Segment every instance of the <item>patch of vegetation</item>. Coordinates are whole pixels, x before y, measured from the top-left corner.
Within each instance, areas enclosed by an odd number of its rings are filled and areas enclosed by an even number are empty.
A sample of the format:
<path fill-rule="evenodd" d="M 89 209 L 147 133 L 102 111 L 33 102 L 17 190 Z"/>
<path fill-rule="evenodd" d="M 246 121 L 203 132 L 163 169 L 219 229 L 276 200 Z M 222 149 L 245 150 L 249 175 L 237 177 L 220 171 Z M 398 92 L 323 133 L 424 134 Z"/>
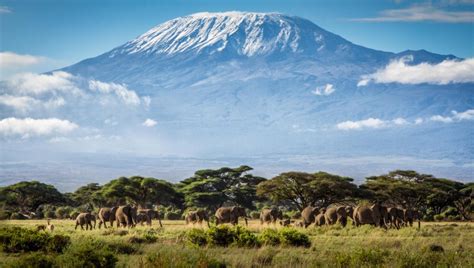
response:
<path fill-rule="evenodd" d="M 60 267 L 69 267 L 73 268 L 86 267 L 114 267 L 118 260 L 114 253 L 104 242 L 90 238 L 80 240 L 68 247 L 67 250 L 56 258 L 56 264 Z"/>
<path fill-rule="evenodd" d="M 9 253 L 41 251 L 58 253 L 63 251 L 70 243 L 70 239 L 68 236 L 60 235 L 51 235 L 48 233 L 17 227 L 5 227 L 0 229 L 0 243 L 2 246 L 2 251 Z"/>

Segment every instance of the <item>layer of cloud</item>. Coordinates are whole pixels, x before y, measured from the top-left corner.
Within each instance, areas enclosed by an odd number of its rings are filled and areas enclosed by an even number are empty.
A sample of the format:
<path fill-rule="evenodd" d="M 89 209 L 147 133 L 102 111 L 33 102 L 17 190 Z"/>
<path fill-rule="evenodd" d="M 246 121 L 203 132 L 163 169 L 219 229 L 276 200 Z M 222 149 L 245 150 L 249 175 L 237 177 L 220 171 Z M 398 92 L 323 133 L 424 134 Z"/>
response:
<path fill-rule="evenodd" d="M 147 119 L 141 124 L 144 126 L 148 127 L 152 127 L 156 125 L 157 123 L 157 121 L 147 118 L 149 119 Z"/>
<path fill-rule="evenodd" d="M 390 62 L 388 65 L 372 74 L 362 76 L 357 86 L 365 86 L 372 82 L 375 83 L 390 83 L 413 84 L 419 84 L 424 83 L 442 85 L 453 83 L 465 83 L 474 82 L 474 58 L 462 60 L 446 60 L 438 64 L 422 63 L 415 65 L 409 65 L 408 63 L 412 61 L 414 57 L 408 56 Z"/>
<path fill-rule="evenodd" d="M 474 120 L 474 109 L 470 109 L 463 112 L 452 111 L 452 116 L 449 116 L 435 115 L 429 118 L 431 119 L 429 120 L 433 121 L 445 123 L 449 123 L 462 121 L 467 120 Z"/>
<path fill-rule="evenodd" d="M 74 76 L 66 72 L 58 71 L 51 74 L 45 74 L 25 73 L 16 75 L 10 79 L 7 83 L 9 88 L 13 89 L 17 94 L 32 95 L 39 95 L 47 93 L 62 92 L 67 92 L 75 94 L 80 94 L 80 91 L 74 81 Z"/>
<path fill-rule="evenodd" d="M 61 97 L 57 97 L 44 101 L 28 96 L 17 96 L 5 94 L 0 96 L 0 105 L 11 107 L 13 109 L 18 112 L 23 113 L 33 110 L 37 108 L 54 109 L 65 105 L 66 101 Z"/>
<path fill-rule="evenodd" d="M 103 82 L 96 80 L 90 80 L 89 83 L 89 88 L 94 91 L 97 91 L 104 94 L 109 94 L 113 93 L 118 97 L 125 103 L 129 105 L 138 105 L 142 102 L 139 97 L 135 91 L 128 89 L 125 85 L 113 83 L 109 83 Z M 149 104 L 150 100 L 148 99 L 144 100 L 145 104 Z"/>
<path fill-rule="evenodd" d="M 26 138 L 36 136 L 48 136 L 58 134 L 65 134 L 71 132 L 79 126 L 67 120 L 62 120 L 55 118 L 42 119 L 38 119 L 26 118 L 22 119 L 11 117 L 0 120 L 0 135 L 7 136 L 21 136 L 22 138 Z"/>
<path fill-rule="evenodd" d="M 43 57 L 36 56 L 24 54 L 17 54 L 13 52 L 0 52 L 0 68 L 5 69 L 15 69 L 24 67 L 38 64 L 44 61 L 46 59 Z"/>
<path fill-rule="evenodd" d="M 356 121 L 347 121 L 341 122 L 336 125 L 336 128 L 342 130 L 353 130 L 372 129 L 387 128 L 400 127 L 408 125 L 420 125 L 429 121 L 445 123 L 450 123 L 463 121 L 468 120 L 474 120 L 474 109 L 469 109 L 463 112 L 452 111 L 450 116 L 434 115 L 430 117 L 425 119 L 421 118 L 417 118 L 411 122 L 405 118 L 399 117 L 392 120 L 384 120 L 377 118 L 370 118 L 362 120 Z"/>
<path fill-rule="evenodd" d="M 5 6 L 0 6 L 0 14 L 5 13 L 11 13 L 12 11 L 9 7 Z"/>
<path fill-rule="evenodd" d="M 385 10 L 381 11 L 377 17 L 363 18 L 352 19 L 353 21 L 366 22 L 414 22 L 429 21 L 433 22 L 456 23 L 470 23 L 474 22 L 474 12 L 470 11 L 450 11 L 441 9 L 430 4 L 423 4 L 421 5 L 413 5 L 406 8 Z"/>
<path fill-rule="evenodd" d="M 357 130 L 367 128 L 379 128 L 383 127 L 386 123 L 386 122 L 380 119 L 376 118 L 368 118 L 368 119 L 357 121 L 348 121 L 342 122 L 337 124 L 336 127 L 341 130 Z"/>
<path fill-rule="evenodd" d="M 331 94 L 335 92 L 336 89 L 334 88 L 332 84 L 326 84 L 325 86 L 321 86 L 316 88 L 312 93 L 319 96 L 326 96 Z"/>

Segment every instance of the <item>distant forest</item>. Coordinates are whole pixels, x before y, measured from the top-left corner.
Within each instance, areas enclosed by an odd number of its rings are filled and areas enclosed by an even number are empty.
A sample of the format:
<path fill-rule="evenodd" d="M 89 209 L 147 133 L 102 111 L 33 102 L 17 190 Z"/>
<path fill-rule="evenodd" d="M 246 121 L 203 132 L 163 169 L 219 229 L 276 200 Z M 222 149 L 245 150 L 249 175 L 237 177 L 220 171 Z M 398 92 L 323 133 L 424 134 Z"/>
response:
<path fill-rule="evenodd" d="M 417 209 L 421 214 L 423 220 L 472 220 L 474 215 L 474 182 L 465 183 L 450 179 L 440 178 L 410 170 L 397 170 L 378 176 L 367 177 L 361 185 L 356 185 L 353 179 L 324 172 L 311 173 L 299 172 L 286 172 L 270 179 L 252 175 L 250 166 L 241 166 L 236 168 L 228 168 L 197 170 L 193 176 L 174 184 L 162 179 L 136 176 L 132 177 L 122 177 L 114 179 L 103 185 L 91 183 L 81 187 L 71 193 L 61 193 L 54 186 L 35 181 L 25 181 L 0 188 L 0 219 L 53 218 L 73 218 L 80 212 L 94 212 L 100 208 L 128 204 L 132 204 L 145 208 L 155 208 L 159 210 L 163 218 L 173 220 L 181 219 L 187 210 L 201 208 L 211 212 L 224 205 L 236 205 L 246 208 L 249 215 L 258 215 L 257 211 L 265 207 L 278 207 L 284 211 L 287 217 L 293 217 L 307 206 L 325 207 L 334 204 L 354 204 L 381 202 L 386 205 Z"/>

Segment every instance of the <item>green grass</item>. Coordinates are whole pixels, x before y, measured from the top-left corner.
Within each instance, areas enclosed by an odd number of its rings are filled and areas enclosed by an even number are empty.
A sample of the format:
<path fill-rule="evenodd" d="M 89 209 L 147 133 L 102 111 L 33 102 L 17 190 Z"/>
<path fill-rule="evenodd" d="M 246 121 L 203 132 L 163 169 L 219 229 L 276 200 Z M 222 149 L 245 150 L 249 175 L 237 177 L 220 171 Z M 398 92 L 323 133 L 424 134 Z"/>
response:
<path fill-rule="evenodd" d="M 391 267 L 474 267 L 474 223 L 423 223 L 420 230 L 414 227 L 397 230 L 386 230 L 369 226 L 364 226 L 357 228 L 350 226 L 343 228 L 339 226 L 323 227 L 310 227 L 298 230 L 308 235 L 311 241 L 311 247 L 273 246 L 264 245 L 258 248 L 231 246 L 227 247 L 211 246 L 200 247 L 189 243 L 186 238 L 186 232 L 194 228 L 208 229 L 204 226 L 186 226 L 184 221 L 163 221 L 163 228 L 159 228 L 155 221 L 153 228 L 139 226 L 133 229 L 97 229 L 90 231 L 74 230 L 74 220 L 54 220 L 55 229 L 54 234 L 71 236 L 71 246 L 63 254 L 49 253 L 41 254 L 46 262 L 51 259 L 59 259 L 62 265 L 69 260 L 80 260 L 82 255 L 95 248 L 106 249 L 99 257 L 107 256 L 112 252 L 117 259 L 116 267 L 221 267 L 225 265 L 229 267 Z M 28 260 L 38 258 L 38 253 L 10 253 L 0 252 L 0 267 L 28 266 Z M 36 224 L 44 224 L 45 220 L 9 220 L 0 222 L 0 226 L 17 226 L 34 229 Z M 258 235 L 266 228 L 280 229 L 280 226 L 261 226 L 257 220 L 249 222 L 249 230 Z M 88 244 L 95 244 L 91 248 Z"/>

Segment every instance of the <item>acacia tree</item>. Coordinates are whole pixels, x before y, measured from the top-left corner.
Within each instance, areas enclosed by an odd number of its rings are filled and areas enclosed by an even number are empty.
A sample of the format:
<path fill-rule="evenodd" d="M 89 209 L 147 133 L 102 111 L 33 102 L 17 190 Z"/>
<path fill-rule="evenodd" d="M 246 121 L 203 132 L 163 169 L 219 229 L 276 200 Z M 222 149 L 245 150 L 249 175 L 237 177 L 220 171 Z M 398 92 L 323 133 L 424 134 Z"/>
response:
<path fill-rule="evenodd" d="M 318 172 L 313 174 L 302 172 L 285 172 L 267 181 L 260 183 L 257 188 L 257 194 L 262 197 L 266 197 L 274 202 L 281 203 L 285 203 L 299 210 L 303 209 L 307 206 L 325 206 L 346 200 L 351 200 L 358 195 L 358 189 L 356 185 L 352 183 L 353 179 L 323 172 Z"/>
<path fill-rule="evenodd" d="M 166 181 L 153 178 L 146 178 L 138 176 L 135 176 L 130 178 L 122 177 L 111 181 L 103 186 L 101 192 L 103 196 L 107 198 L 109 203 L 116 205 L 127 203 L 132 203 L 144 207 L 155 205 L 171 205 L 180 206 L 181 197 L 172 184 Z"/>
<path fill-rule="evenodd" d="M 15 184 L 0 188 L 0 202 L 4 204 L 5 207 L 15 210 L 24 211 L 33 211 L 43 204 L 60 204 L 65 202 L 65 198 L 54 186 L 38 182 L 39 181 L 24 181 Z"/>
<path fill-rule="evenodd" d="M 214 210 L 225 204 L 233 204 L 242 206 L 251 209 L 255 209 L 255 201 L 259 200 L 256 195 L 256 185 L 266 179 L 247 173 L 253 169 L 248 166 L 241 166 L 237 168 L 231 168 L 225 167 L 215 170 L 211 169 L 199 170 L 195 172 L 194 176 L 180 182 L 179 187 L 180 191 L 184 194 L 186 207 L 207 207 Z"/>
<path fill-rule="evenodd" d="M 80 187 L 74 192 L 66 195 L 77 205 L 83 205 L 87 204 L 93 207 L 100 207 L 106 205 L 106 200 L 101 191 L 103 187 L 96 183 L 91 183 Z"/>

